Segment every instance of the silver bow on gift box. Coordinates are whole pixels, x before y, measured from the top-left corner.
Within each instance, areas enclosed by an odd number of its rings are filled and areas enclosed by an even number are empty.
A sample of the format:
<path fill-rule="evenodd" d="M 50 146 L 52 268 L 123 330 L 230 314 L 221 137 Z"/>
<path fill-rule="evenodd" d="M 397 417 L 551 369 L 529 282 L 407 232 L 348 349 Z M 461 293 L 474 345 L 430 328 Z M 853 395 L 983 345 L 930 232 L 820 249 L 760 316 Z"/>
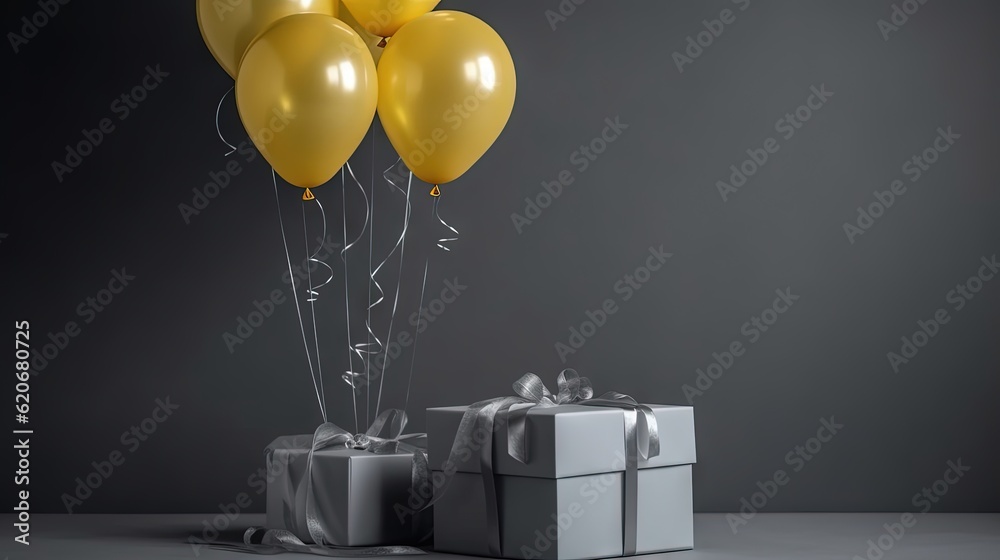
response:
<path fill-rule="evenodd" d="M 621 408 L 624 413 L 624 438 L 626 454 L 624 489 L 623 549 L 626 556 L 636 554 L 638 495 L 638 459 L 647 460 L 660 454 L 660 444 L 656 419 L 651 409 L 627 395 L 616 392 L 607 392 L 596 398 L 588 378 L 579 376 L 575 370 L 566 369 L 559 374 L 557 380 L 558 393 L 553 394 L 536 374 L 526 373 L 512 385 L 517 396 L 495 398 L 473 403 L 463 415 L 448 460 L 448 464 L 457 464 L 463 448 L 472 437 L 478 426 L 485 439 L 480 449 L 480 465 L 486 499 L 489 554 L 497 557 L 502 556 L 498 503 L 493 458 L 493 434 L 498 425 L 507 424 L 507 453 L 521 463 L 529 462 L 526 422 L 528 412 L 534 407 L 553 407 L 563 405 L 576 405 Z M 438 496 L 442 495 L 447 486 L 447 482 L 438 492 Z"/>
<path fill-rule="evenodd" d="M 365 433 L 354 434 L 330 422 L 322 423 L 311 436 L 294 436 L 283 441 L 291 448 L 305 447 L 309 449 L 304 477 L 305 483 L 299 486 L 292 500 L 287 501 L 283 506 L 284 524 L 291 530 L 251 527 L 244 534 L 244 545 L 216 544 L 215 548 L 260 554 L 275 554 L 283 552 L 296 552 L 335 557 L 358 557 L 425 554 L 420 548 L 402 545 L 362 547 L 338 546 L 333 544 L 331 524 L 337 521 L 324 518 L 318 511 L 314 486 L 313 462 L 315 453 L 323 449 L 348 448 L 378 454 L 412 453 L 411 481 L 414 492 L 429 492 L 430 479 L 426 455 L 426 433 L 402 434 L 408 420 L 405 412 L 392 408 L 379 414 Z M 268 473 L 273 472 L 275 445 L 265 451 Z M 303 542 L 295 534 L 308 534 L 314 544 L 310 545 Z M 300 527 L 298 518 L 293 512 L 304 512 L 305 527 Z M 419 527 L 413 516 L 414 532 Z M 388 426 L 388 432 L 383 438 L 383 432 Z"/>

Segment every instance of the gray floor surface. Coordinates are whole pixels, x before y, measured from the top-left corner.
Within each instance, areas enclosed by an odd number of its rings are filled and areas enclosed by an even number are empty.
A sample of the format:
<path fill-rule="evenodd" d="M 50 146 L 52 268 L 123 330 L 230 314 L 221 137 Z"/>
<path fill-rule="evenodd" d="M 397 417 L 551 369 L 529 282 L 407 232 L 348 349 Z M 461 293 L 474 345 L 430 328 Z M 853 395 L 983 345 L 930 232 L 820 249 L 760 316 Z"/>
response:
<path fill-rule="evenodd" d="M 696 549 L 692 551 L 647 555 L 641 558 L 672 560 L 786 559 L 945 560 L 1000 560 L 1000 514 L 924 514 L 915 516 L 916 523 L 893 536 L 885 527 L 900 523 L 900 513 L 831 514 L 823 513 L 757 514 L 733 532 L 725 514 L 696 514 Z M 239 559 L 253 556 L 191 545 L 188 538 L 201 536 L 203 524 L 214 515 L 33 515 L 29 547 L 13 543 L 13 515 L 3 515 L 3 542 L 1 555 L 8 559 L 81 560 Z M 262 524 L 264 515 L 243 515 L 219 537 L 222 542 L 238 542 L 244 527 Z M 465 557 L 430 552 L 423 560 L 461 559 Z M 311 557 L 302 555 L 283 554 L 279 557 Z"/>

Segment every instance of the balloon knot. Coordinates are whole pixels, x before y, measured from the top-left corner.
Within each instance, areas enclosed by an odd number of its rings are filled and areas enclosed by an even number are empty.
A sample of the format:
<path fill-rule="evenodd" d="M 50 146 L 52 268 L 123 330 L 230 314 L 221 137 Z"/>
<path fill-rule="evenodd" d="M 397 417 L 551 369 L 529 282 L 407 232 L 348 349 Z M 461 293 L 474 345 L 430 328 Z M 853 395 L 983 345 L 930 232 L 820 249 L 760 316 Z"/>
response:
<path fill-rule="evenodd" d="M 303 192 L 302 200 L 305 201 L 310 201 L 315 199 L 315 197 L 309 188 L 306 188 L 304 194 Z"/>
<path fill-rule="evenodd" d="M 441 196 L 441 192 L 438 185 L 435 185 L 429 194 L 433 197 L 439 197 Z"/>
<path fill-rule="evenodd" d="M 383 48 L 387 46 L 387 40 L 384 36 L 377 45 L 378 47 Z"/>

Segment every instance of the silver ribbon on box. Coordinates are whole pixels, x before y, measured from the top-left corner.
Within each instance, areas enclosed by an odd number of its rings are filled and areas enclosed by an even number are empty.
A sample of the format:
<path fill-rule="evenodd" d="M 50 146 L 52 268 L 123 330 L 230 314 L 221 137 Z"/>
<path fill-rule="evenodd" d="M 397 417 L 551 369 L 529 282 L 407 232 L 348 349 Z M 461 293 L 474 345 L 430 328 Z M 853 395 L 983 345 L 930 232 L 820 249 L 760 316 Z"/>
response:
<path fill-rule="evenodd" d="M 336 522 L 318 514 L 313 486 L 313 462 L 315 453 L 324 449 L 340 447 L 361 450 L 376 454 L 412 453 L 411 484 L 415 492 L 428 491 L 430 482 L 426 451 L 426 433 L 401 434 L 408 421 L 405 411 L 390 409 L 379 414 L 365 433 L 354 434 L 330 422 L 319 425 L 311 438 L 299 436 L 288 438 L 285 443 L 294 448 L 309 447 L 304 482 L 295 494 L 293 503 L 286 503 L 284 509 L 286 526 L 293 530 L 281 530 L 252 527 L 245 532 L 243 545 L 215 545 L 216 548 L 260 554 L 276 554 L 284 552 L 296 552 L 335 557 L 353 557 L 417 555 L 426 553 L 417 547 L 397 545 L 391 546 L 351 547 L 331 544 L 330 524 Z M 265 451 L 268 472 L 272 472 L 275 448 L 271 447 Z M 305 511 L 305 527 L 299 527 L 294 511 Z M 309 535 L 314 544 L 310 546 L 297 537 L 296 533 Z M 388 425 L 388 434 L 382 438 L 382 433 Z M 414 532 L 419 527 L 414 516 Z"/>
<path fill-rule="evenodd" d="M 502 557 L 498 502 L 493 461 L 493 433 L 499 424 L 507 424 L 507 453 L 521 463 L 529 462 L 526 423 L 528 411 L 535 407 L 551 407 L 570 404 L 588 406 L 620 408 L 624 413 L 624 438 L 626 454 L 624 489 L 623 554 L 627 557 L 636 553 L 638 499 L 638 464 L 640 456 L 643 460 L 659 456 L 660 446 L 656 418 L 651 409 L 627 395 L 616 392 L 608 392 L 596 398 L 589 380 L 579 376 L 575 370 L 566 369 L 559 374 L 557 380 L 558 393 L 553 394 L 535 374 L 527 373 L 512 385 L 517 396 L 503 397 L 481 401 L 470 406 L 463 416 L 448 460 L 448 464 L 457 464 L 462 448 L 472 437 L 478 425 L 484 438 L 480 451 L 480 466 L 485 490 L 489 554 Z M 447 484 L 438 494 L 443 494 Z"/>

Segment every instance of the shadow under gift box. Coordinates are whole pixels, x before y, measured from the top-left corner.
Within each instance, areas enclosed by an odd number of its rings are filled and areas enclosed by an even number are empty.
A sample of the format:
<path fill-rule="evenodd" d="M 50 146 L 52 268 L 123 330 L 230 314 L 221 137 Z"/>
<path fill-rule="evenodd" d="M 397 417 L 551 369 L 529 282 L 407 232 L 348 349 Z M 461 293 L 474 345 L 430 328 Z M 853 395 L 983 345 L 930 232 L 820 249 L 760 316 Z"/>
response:
<path fill-rule="evenodd" d="M 622 556 L 624 548 L 624 476 L 625 464 L 624 411 L 620 409 L 575 405 L 532 408 L 527 415 L 528 463 L 521 463 L 508 455 L 506 425 L 495 430 L 493 455 L 499 516 L 502 557 L 514 559 L 573 560 Z M 693 549 L 693 509 L 691 465 L 696 462 L 693 408 L 686 406 L 649 405 L 657 420 L 661 454 L 638 464 L 637 554 Z M 456 471 L 450 485 L 434 504 L 435 549 L 444 552 L 489 556 L 485 491 L 479 462 L 482 434 L 463 444 L 463 452 L 451 469 Z M 427 419 L 429 461 L 436 481 L 449 472 L 446 465 L 465 407 L 428 408 Z"/>
<path fill-rule="evenodd" d="M 340 447 L 317 450 L 313 457 L 313 494 L 315 513 L 325 524 L 329 543 L 338 546 L 366 546 L 415 544 L 431 531 L 431 516 L 427 513 L 413 515 L 407 504 L 410 499 L 412 453 L 376 454 L 367 451 Z M 269 445 L 268 478 L 266 501 L 266 528 L 289 530 L 305 543 L 312 543 L 306 524 L 306 505 L 308 455 L 312 444 L 312 435 L 281 436 Z"/>

